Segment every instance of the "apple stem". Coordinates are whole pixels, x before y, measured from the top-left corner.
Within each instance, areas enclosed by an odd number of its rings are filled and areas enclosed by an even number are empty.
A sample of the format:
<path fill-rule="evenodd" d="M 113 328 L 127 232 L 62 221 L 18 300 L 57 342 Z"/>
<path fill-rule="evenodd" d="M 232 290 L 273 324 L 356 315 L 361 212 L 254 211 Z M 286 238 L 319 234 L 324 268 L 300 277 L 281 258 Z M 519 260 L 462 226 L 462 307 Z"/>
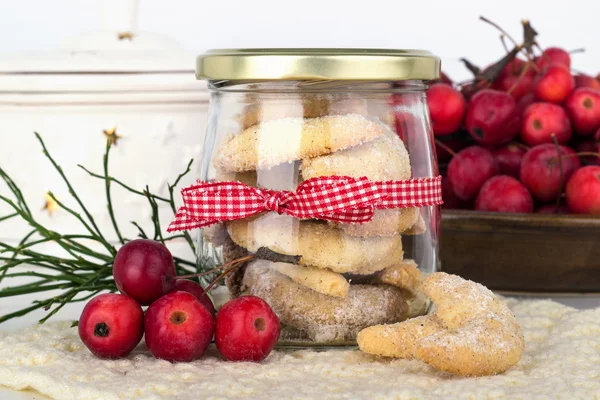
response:
<path fill-rule="evenodd" d="M 438 139 L 434 139 L 436 145 L 440 147 L 453 156 L 453 157 L 456 156 L 456 152 L 453 150 L 448 146 L 439 140 Z"/>
<path fill-rule="evenodd" d="M 176 276 L 171 279 L 187 279 L 205 276 L 213 273 L 228 267 L 234 263 L 241 261 L 244 262 L 250 261 L 257 256 L 254 255 L 249 255 L 230 261 L 210 270 L 205 271 L 201 273 L 185 275 Z"/>
<path fill-rule="evenodd" d="M 557 151 L 559 164 L 560 177 L 559 186 L 559 191 L 556 200 L 555 210 L 556 208 L 557 210 L 560 205 L 560 201 L 563 190 L 564 184 L 564 174 L 562 162 L 562 155 L 559 143 L 558 142 L 556 135 L 553 133 L 551 136 L 554 144 Z"/>
<path fill-rule="evenodd" d="M 578 152 L 578 153 L 562 155 L 562 158 L 585 157 L 586 156 L 594 156 L 600 158 L 600 153 L 590 152 Z"/>
<path fill-rule="evenodd" d="M 218 282 L 224 278 L 231 272 L 240 266 L 244 264 L 244 263 L 253 259 L 257 256 L 254 255 L 250 255 L 250 256 L 243 257 L 239 259 L 235 260 L 234 259 L 235 263 L 233 263 L 231 267 L 228 268 L 205 288 L 205 292 L 208 293 Z M 247 259 L 245 260 L 242 259 Z"/>
<path fill-rule="evenodd" d="M 207 286 L 204 290 L 207 293 L 221 280 L 231 272 L 242 265 L 255 259 L 260 259 L 275 262 L 282 262 L 294 264 L 298 264 L 301 258 L 299 255 L 290 255 L 278 253 L 271 250 L 266 247 L 260 247 L 254 254 L 250 254 L 230 261 L 210 270 L 201 273 L 177 276 L 170 279 L 186 279 L 204 276 L 225 269 L 222 273 Z"/>
<path fill-rule="evenodd" d="M 521 71 L 517 79 L 509 89 L 507 92 L 510 96 L 513 91 L 522 80 L 529 69 L 529 68 L 532 63 L 528 61 L 525 65 L 523 69 Z"/>
<path fill-rule="evenodd" d="M 526 145 L 522 143 L 518 142 L 512 142 L 511 145 L 514 145 L 519 147 L 527 151 L 530 150 L 530 149 L 531 148 Z"/>
<path fill-rule="evenodd" d="M 504 29 L 497 24 L 481 15 L 479 19 L 491 25 L 497 29 L 516 46 L 520 46 L 518 44 L 511 35 L 507 33 Z"/>
<path fill-rule="evenodd" d="M 509 54 L 510 50 L 507 45 L 505 41 L 505 37 L 507 37 L 503 34 L 500 35 L 500 40 L 504 49 L 507 54 L 508 52 Z"/>

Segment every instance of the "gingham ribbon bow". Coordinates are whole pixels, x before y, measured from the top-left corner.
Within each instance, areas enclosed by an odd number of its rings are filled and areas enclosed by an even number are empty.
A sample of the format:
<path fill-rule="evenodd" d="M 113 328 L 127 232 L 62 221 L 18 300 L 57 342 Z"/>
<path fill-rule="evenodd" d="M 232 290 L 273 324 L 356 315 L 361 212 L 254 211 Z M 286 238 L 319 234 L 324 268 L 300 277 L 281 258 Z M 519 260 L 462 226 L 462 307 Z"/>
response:
<path fill-rule="evenodd" d="M 169 232 L 199 228 L 220 222 L 246 218 L 260 213 L 269 211 L 292 216 L 299 219 L 321 219 L 349 223 L 363 223 L 371 220 L 375 209 L 417 207 L 437 205 L 442 204 L 441 187 L 441 176 L 433 178 L 420 178 L 397 181 L 370 181 L 367 177 L 356 178 L 340 176 L 329 176 L 309 179 L 298 186 L 296 191 L 277 191 L 252 187 L 239 182 L 199 182 L 181 190 L 184 204 L 177 212 L 175 218 L 168 227 Z"/>

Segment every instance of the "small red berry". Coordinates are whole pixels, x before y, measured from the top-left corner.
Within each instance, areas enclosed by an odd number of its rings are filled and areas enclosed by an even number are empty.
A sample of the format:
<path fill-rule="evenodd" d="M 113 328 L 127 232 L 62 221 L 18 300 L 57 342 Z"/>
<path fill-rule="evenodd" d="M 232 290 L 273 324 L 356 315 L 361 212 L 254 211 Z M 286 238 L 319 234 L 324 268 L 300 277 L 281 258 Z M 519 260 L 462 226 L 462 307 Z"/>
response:
<path fill-rule="evenodd" d="M 540 144 L 553 142 L 552 135 L 555 135 L 558 143 L 563 144 L 567 143 L 570 139 L 572 135 L 571 124 L 567 115 L 564 109 L 557 104 L 539 102 L 532 104 L 525 110 L 522 121 L 520 137 L 524 143 L 530 146 L 534 146 Z"/>
<path fill-rule="evenodd" d="M 543 69 L 551 65 L 561 65 L 569 69 L 571 64 L 570 54 L 566 50 L 559 48 L 555 47 L 551 47 L 544 50 L 541 56 L 536 59 L 536 62 L 539 67 Z"/>
<path fill-rule="evenodd" d="M 592 140 L 584 140 L 576 144 L 576 151 L 578 152 L 595 153 L 595 155 L 591 155 L 579 156 L 582 163 L 586 165 L 600 165 L 600 141 Z"/>
<path fill-rule="evenodd" d="M 442 195 L 443 203 L 442 207 L 445 209 L 469 209 L 469 203 L 463 200 L 456 196 L 452 187 L 450 180 L 446 178 L 442 180 Z"/>
<path fill-rule="evenodd" d="M 574 75 L 575 83 L 576 88 L 585 87 L 592 88 L 590 89 L 600 90 L 600 81 L 597 79 L 588 75 L 584 74 L 578 74 Z"/>
<path fill-rule="evenodd" d="M 167 294 L 158 299 L 148 307 L 145 317 L 145 341 L 148 348 L 155 357 L 174 362 L 192 361 L 201 357 L 205 352 L 212 339 L 214 331 L 214 320 L 209 311 L 191 294 L 186 292 L 176 291 Z"/>
<path fill-rule="evenodd" d="M 95 355 L 101 358 L 114 359 L 127 356 L 137 345 L 141 340 L 144 330 L 144 315 L 142 309 L 138 303 L 130 297 L 119 294 L 102 294 L 95 297 L 86 304 L 81 315 L 78 326 L 79 336 L 87 348 Z"/>
<path fill-rule="evenodd" d="M 521 162 L 526 150 L 522 147 L 513 143 L 512 143 L 493 150 L 493 154 L 498 164 L 499 168 L 500 174 L 512 176 L 518 179 L 520 172 Z"/>
<path fill-rule="evenodd" d="M 529 213 L 533 212 L 533 200 L 527 189 L 516 179 L 512 177 L 504 175 L 500 175 L 491 178 L 483 185 L 477 197 L 475 204 L 475 209 L 479 211 L 515 213 Z"/>
<path fill-rule="evenodd" d="M 185 279 L 177 279 L 174 287 L 172 291 L 180 291 L 187 292 L 193 295 L 199 300 L 202 305 L 206 307 L 209 312 L 215 317 L 216 311 L 213 303 L 209 296 L 199 284 L 193 281 Z"/>
<path fill-rule="evenodd" d="M 479 146 L 471 146 L 462 150 L 453 157 L 448 166 L 448 179 L 457 197 L 465 201 L 475 198 L 481 187 L 489 178 L 498 174 L 499 170 L 496 160 L 491 152 Z"/>
<path fill-rule="evenodd" d="M 573 91 L 575 87 L 575 81 L 568 68 L 561 65 L 552 65 L 539 76 L 534 87 L 534 91 L 537 99 L 541 101 L 549 102 L 559 104 L 564 102 Z"/>
<path fill-rule="evenodd" d="M 280 325 L 278 317 L 264 300 L 253 296 L 242 296 L 226 303 L 219 311 L 216 321 L 215 342 L 220 353 L 228 361 L 262 361 L 268 356 L 274 347 L 280 335 Z"/>
<path fill-rule="evenodd" d="M 493 84 L 493 88 L 501 91 L 508 92 L 510 89 L 510 95 L 517 101 L 533 89 L 535 74 L 535 70 L 531 66 L 527 67 L 527 62 L 517 58 L 515 58 L 504 67 L 498 77 Z M 525 72 L 523 70 L 527 68 Z"/>
<path fill-rule="evenodd" d="M 521 97 L 517 103 L 517 114 L 522 115 L 528 107 L 532 104 L 536 102 L 535 92 L 530 92 Z"/>
<path fill-rule="evenodd" d="M 113 263 L 113 273 L 116 284 L 120 292 L 131 297 L 143 305 L 149 305 L 155 300 L 172 290 L 175 284 L 174 277 L 176 273 L 172 255 L 166 247 L 159 242 L 147 239 L 136 239 L 125 244 L 119 249 Z"/>
<path fill-rule="evenodd" d="M 507 142 L 513 139 L 518 133 L 520 126 L 520 119 L 514 98 L 507 94 L 496 90 L 484 89 L 473 96 L 467 110 L 465 124 L 467 130 L 472 137 L 480 143 L 486 145 L 495 145 Z"/>
<path fill-rule="evenodd" d="M 566 187 L 566 198 L 569 209 L 575 213 L 600 215 L 600 166 L 587 166 L 581 168 L 574 173 L 569 180 Z"/>
<path fill-rule="evenodd" d="M 542 144 L 532 148 L 524 155 L 521 166 L 520 176 L 520 180 L 530 192 L 534 198 L 542 202 L 549 202 L 555 200 L 560 193 L 561 185 L 561 163 L 563 172 L 562 183 L 566 183 L 569 178 L 581 165 L 579 159 L 571 155 L 575 154 L 573 150 L 564 146 L 559 146 L 562 163 L 559 162 L 558 152 L 554 144 Z"/>
<path fill-rule="evenodd" d="M 456 132 L 461 126 L 466 107 L 466 103 L 463 95 L 451 86 L 443 83 L 435 83 L 427 91 L 427 102 L 429 109 L 433 130 L 435 135 L 447 135 Z"/>
<path fill-rule="evenodd" d="M 578 88 L 571 94 L 565 103 L 565 107 L 572 121 L 574 129 L 578 134 L 587 136 L 592 135 L 600 128 L 600 91 L 588 88 Z"/>

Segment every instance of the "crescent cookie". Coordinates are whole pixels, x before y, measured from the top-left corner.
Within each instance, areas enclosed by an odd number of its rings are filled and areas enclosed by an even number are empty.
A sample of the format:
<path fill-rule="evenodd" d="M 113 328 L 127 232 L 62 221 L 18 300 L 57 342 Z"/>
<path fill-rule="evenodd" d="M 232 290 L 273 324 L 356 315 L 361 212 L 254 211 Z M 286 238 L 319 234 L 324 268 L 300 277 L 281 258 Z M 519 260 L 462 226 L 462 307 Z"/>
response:
<path fill-rule="evenodd" d="M 388 130 L 383 124 L 370 120 L 361 115 L 354 114 L 339 116 L 327 116 L 309 119 L 299 118 L 286 118 L 269 121 L 247 128 L 238 135 L 223 141 L 216 153 L 214 161 L 215 167 L 224 172 L 240 172 L 268 168 L 284 163 L 306 158 L 314 157 L 349 148 L 374 139 L 384 134 Z"/>
<path fill-rule="evenodd" d="M 318 157 L 302 160 L 300 167 L 303 179 L 308 179 L 321 176 L 336 175 L 356 177 L 365 176 L 374 181 L 403 180 L 411 178 L 411 168 L 409 155 L 401 139 L 394 132 L 389 131 L 377 139 L 345 150 Z M 411 228 L 417 221 L 419 213 L 417 208 L 406 208 L 402 209 L 385 209 L 375 210 L 374 216 L 371 221 L 361 224 L 347 224 L 335 223 L 335 225 L 353 236 L 387 236 L 401 233 Z"/>
<path fill-rule="evenodd" d="M 276 271 L 288 277 L 293 281 L 299 284 L 323 294 L 335 297 L 346 297 L 350 285 L 342 275 L 328 270 L 305 266 L 300 266 L 282 262 L 272 263 L 272 268 Z"/>
<path fill-rule="evenodd" d="M 319 342 L 338 342 L 355 340 L 357 332 L 366 327 L 377 324 L 398 322 L 407 318 L 408 309 L 405 292 L 390 286 L 360 285 L 351 285 L 345 298 L 335 297 L 322 294 L 294 282 L 286 276 L 275 271 L 270 261 L 258 260 L 248 265 L 243 282 L 247 294 L 260 297 L 270 304 L 283 324 L 302 330 L 313 340 Z"/>
<path fill-rule="evenodd" d="M 403 258 L 402 242 L 400 236 L 362 238 L 348 235 L 341 230 L 332 227 L 325 223 L 314 221 L 300 221 L 288 216 L 269 213 L 256 218 L 231 221 L 226 224 L 230 236 L 235 243 L 251 252 L 255 252 L 261 247 L 266 247 L 273 251 L 288 255 L 297 255 L 301 257 L 299 264 L 333 271 L 339 273 L 352 273 L 360 275 L 365 275 L 373 273 L 393 265 Z"/>
<path fill-rule="evenodd" d="M 374 276 L 376 282 L 390 285 L 407 290 L 413 294 L 416 294 L 422 291 L 422 276 L 415 261 L 410 259 L 405 259 L 390 267 L 376 273 Z"/>
<path fill-rule="evenodd" d="M 425 279 L 423 283 L 424 292 L 429 296 L 436 307 L 437 313 L 392 325 L 380 325 L 367 328 L 358 334 L 358 343 L 361 350 L 373 354 L 394 357 L 419 359 L 440 370 L 463 376 L 478 376 L 498 374 L 504 372 L 519 361 L 524 349 L 524 339 L 520 328 L 509 308 L 488 289 L 477 283 L 444 273 L 434 273 Z"/>
<path fill-rule="evenodd" d="M 352 98 L 347 95 L 320 94 L 312 93 L 302 95 L 298 98 L 290 99 L 274 98 L 262 98 L 248 99 L 252 103 L 247 105 L 237 118 L 243 130 L 260 123 L 283 118 L 312 118 L 330 115 L 360 114 L 367 115 L 367 107 L 365 98 Z"/>

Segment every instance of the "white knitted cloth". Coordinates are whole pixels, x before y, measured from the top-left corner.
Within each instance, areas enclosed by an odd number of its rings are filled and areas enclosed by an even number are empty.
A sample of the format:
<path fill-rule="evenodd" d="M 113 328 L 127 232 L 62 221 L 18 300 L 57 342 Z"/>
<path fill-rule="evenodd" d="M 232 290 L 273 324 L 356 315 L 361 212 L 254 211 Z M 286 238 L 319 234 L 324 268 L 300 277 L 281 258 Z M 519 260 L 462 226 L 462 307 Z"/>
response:
<path fill-rule="evenodd" d="M 502 375 L 478 378 L 460 378 L 436 371 L 420 361 L 379 359 L 351 349 L 322 351 L 300 350 L 275 351 L 263 363 L 234 363 L 221 361 L 213 346 L 204 358 L 192 363 L 173 364 L 153 359 L 142 345 L 126 360 L 106 361 L 93 357 L 79 340 L 76 329 L 65 322 L 35 326 L 19 332 L 0 334 L 0 384 L 16 390 L 30 388 L 57 399 L 73 400 L 100 399 L 194 399 L 263 398 L 286 399 L 344 399 L 348 398 L 381 399 L 485 399 L 489 398 L 532 399 L 600 399 L 600 308 L 581 311 L 549 301 L 508 301 L 523 329 L 526 342 L 526 350 L 520 363 Z"/>

